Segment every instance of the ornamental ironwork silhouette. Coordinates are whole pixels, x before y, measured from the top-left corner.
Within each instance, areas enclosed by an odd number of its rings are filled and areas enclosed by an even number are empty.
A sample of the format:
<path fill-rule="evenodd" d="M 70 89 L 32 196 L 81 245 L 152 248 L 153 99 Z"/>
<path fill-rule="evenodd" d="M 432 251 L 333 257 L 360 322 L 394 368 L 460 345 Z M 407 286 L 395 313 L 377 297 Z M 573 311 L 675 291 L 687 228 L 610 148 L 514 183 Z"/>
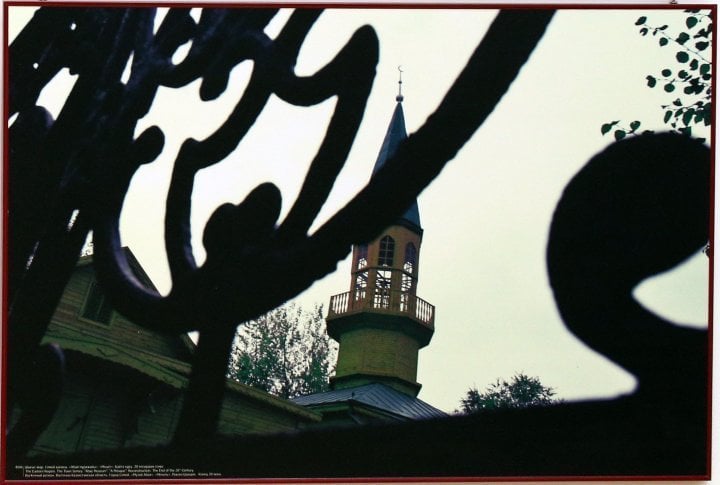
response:
<path fill-rule="evenodd" d="M 9 463 L 25 454 L 49 422 L 62 392 L 63 357 L 61 348 L 39 345 L 89 232 L 93 232 L 96 276 L 116 309 L 138 324 L 154 330 L 177 334 L 196 330 L 200 334 L 190 382 L 172 446 L 187 450 L 212 440 L 221 404 L 226 364 L 236 326 L 277 307 L 332 271 L 354 245 L 368 242 L 401 215 L 492 112 L 540 40 L 555 11 L 548 9 L 516 9 L 501 11 L 432 116 L 408 139 L 355 197 L 312 234 L 307 234 L 344 164 L 361 121 L 378 62 L 378 40 L 371 26 L 359 28 L 334 59 L 310 77 L 297 76 L 293 69 L 300 48 L 322 9 L 297 8 L 274 40 L 262 31 L 278 11 L 267 8 L 205 8 L 196 23 L 187 8 L 171 8 L 154 34 L 155 7 L 87 8 L 81 6 L 40 8 L 9 49 L 9 116 L 18 115 L 9 130 L 8 400 L 22 409 L 22 417 L 8 435 Z M 583 232 L 573 213 L 614 228 L 635 225 L 630 238 L 664 225 L 655 217 L 624 220 L 617 213 L 596 220 L 598 208 L 576 196 L 593 188 L 581 176 L 567 189 L 552 223 L 548 260 L 551 281 L 562 315 L 572 332 L 638 376 L 647 402 L 653 402 L 692 372 L 694 435 L 701 436 L 706 402 L 704 378 L 707 367 L 707 332 L 670 329 L 624 301 L 608 321 L 580 306 L 578 284 L 606 274 L 585 257 L 587 250 L 597 250 L 595 262 L 608 255 L 593 245 L 598 235 Z M 118 220 L 131 178 L 142 164 L 150 163 L 161 153 L 165 134 L 155 126 L 134 137 L 136 124 L 148 111 L 160 86 L 178 88 L 200 79 L 200 98 L 210 101 L 226 90 L 231 69 L 248 59 L 254 62 L 249 85 L 225 122 L 205 140 L 186 139 L 175 161 L 166 203 L 165 244 L 173 287 L 164 297 L 135 278 L 119 242 Z M 198 267 L 191 252 L 189 219 L 195 174 L 227 157 L 242 141 L 272 94 L 296 106 L 310 106 L 338 97 L 329 126 L 288 216 L 278 225 L 281 194 L 273 184 L 258 185 L 239 205 L 224 204 L 214 212 L 204 229 L 205 263 Z M 649 136 L 623 145 L 588 165 L 591 176 L 628 169 L 607 166 L 647 150 L 657 159 L 691 159 L 692 173 L 678 193 L 707 193 L 708 149 L 684 139 Z M 671 198 L 678 221 L 694 218 L 692 235 L 670 231 L 663 234 L 674 250 L 666 254 L 647 251 L 636 269 L 625 270 L 626 259 L 611 268 L 622 282 L 674 264 L 707 237 L 707 197 L 685 203 Z M 35 104 L 43 87 L 64 67 L 78 77 L 57 119 Z M 672 163 L 664 163 L 654 182 L 641 191 L 651 199 L 678 180 Z M 417 433 L 466 433 L 467 426 L 453 418 L 442 429 L 416 424 Z M 616 285 L 611 277 L 594 280 L 593 294 L 616 298 L 617 292 L 602 293 L 602 284 Z M 171 59 L 178 46 L 193 41 L 185 60 L 175 65 Z M 624 197 L 643 185 L 634 178 L 616 189 Z M 409 456 L 406 469 L 422 471 L 429 462 Z M 631 316 L 639 319 L 641 336 L 633 336 Z M 652 372 L 658 368 L 672 379 L 664 381 Z M 129 61 L 132 69 L 125 83 L 121 80 Z M 362 454 L 384 449 L 376 442 Z M 288 463 L 307 466 L 291 459 L 292 447 L 287 449 Z M 447 475 L 463 475 L 462 465 Z M 664 360 L 673 343 L 678 350 Z M 584 411 L 568 407 L 567 416 Z M 360 432 L 359 443 L 373 434 Z M 653 172 L 652 164 L 637 169 Z M 400 461 L 393 470 L 406 471 Z"/>
<path fill-rule="evenodd" d="M 311 236 L 306 234 L 343 166 L 362 117 L 378 58 L 378 40 L 371 26 L 358 29 L 334 59 L 311 77 L 298 77 L 292 72 L 298 52 L 321 9 L 297 9 L 275 40 L 262 31 L 275 14 L 276 9 L 204 9 L 198 23 L 191 18 L 189 9 L 171 9 L 154 35 L 155 8 L 41 8 L 10 47 L 9 115 L 19 114 L 10 132 L 11 147 L 10 191 L 11 218 L 10 279 L 10 392 L 29 415 L 39 404 L 22 389 L 48 369 L 46 364 L 32 374 L 28 350 L 37 348 L 88 232 L 93 231 L 95 264 L 98 278 L 116 309 L 140 325 L 167 332 L 199 331 L 199 341 L 185 404 L 175 438 L 179 442 L 196 441 L 213 435 L 221 401 L 225 366 L 236 326 L 285 302 L 328 273 L 347 255 L 352 244 L 368 241 L 400 214 L 453 156 L 493 108 L 535 46 L 553 14 L 552 10 L 502 12 L 437 111 L 357 196 Z M 248 59 L 255 63 L 247 89 L 223 125 L 205 140 L 185 140 L 175 162 L 166 206 L 165 241 L 172 282 L 170 295 L 161 296 L 134 278 L 119 244 L 118 223 L 123 199 L 135 170 L 159 156 L 164 136 L 156 125 L 133 137 L 137 120 L 147 113 L 159 86 L 180 87 L 201 78 L 200 95 L 203 100 L 214 99 L 226 89 L 231 68 Z M 228 156 L 252 126 L 272 93 L 292 105 L 310 106 L 337 95 L 336 107 L 324 138 L 287 218 L 277 226 L 281 196 L 274 184 L 259 185 L 241 204 L 220 206 L 206 223 L 203 240 L 208 260 L 198 268 L 191 252 L 189 216 L 194 175 Z M 35 104 L 42 88 L 65 66 L 78 77 L 57 120 Z M 191 39 L 192 45 L 186 58 L 175 66 L 170 59 L 177 48 Z M 132 55 L 130 77 L 124 84 L 120 79 Z M 513 45 L 512 56 L 498 50 L 498 45 Z"/>

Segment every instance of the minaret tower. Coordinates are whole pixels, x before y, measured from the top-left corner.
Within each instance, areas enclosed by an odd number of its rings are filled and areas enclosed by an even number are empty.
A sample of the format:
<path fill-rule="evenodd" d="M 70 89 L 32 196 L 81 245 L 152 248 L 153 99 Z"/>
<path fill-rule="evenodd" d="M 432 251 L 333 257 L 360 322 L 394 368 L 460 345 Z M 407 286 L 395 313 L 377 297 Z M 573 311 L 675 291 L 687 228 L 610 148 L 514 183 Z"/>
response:
<path fill-rule="evenodd" d="M 434 332 L 434 306 L 416 296 L 418 277 L 420 247 L 423 233 L 420 223 L 418 207 L 415 201 L 400 218 L 371 243 L 353 246 L 350 291 L 331 297 L 327 322 L 328 334 L 340 344 L 335 377 L 330 381 L 334 389 L 343 389 L 375 382 L 383 383 L 413 397 L 417 395 L 421 387 L 417 380 L 418 350 L 428 344 Z M 402 105 L 402 78 L 400 77 L 397 103 L 372 173 L 383 166 L 407 136 Z"/>

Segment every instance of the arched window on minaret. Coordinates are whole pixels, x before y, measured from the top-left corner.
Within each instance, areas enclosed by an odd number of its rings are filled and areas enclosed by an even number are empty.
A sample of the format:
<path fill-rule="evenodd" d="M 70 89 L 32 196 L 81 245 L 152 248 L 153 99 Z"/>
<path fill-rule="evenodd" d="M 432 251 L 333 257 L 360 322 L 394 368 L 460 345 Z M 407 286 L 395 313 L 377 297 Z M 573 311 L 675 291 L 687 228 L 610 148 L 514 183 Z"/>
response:
<path fill-rule="evenodd" d="M 416 277 L 415 272 L 417 261 L 417 251 L 416 246 L 412 243 L 406 244 L 401 284 L 401 296 L 400 307 L 401 311 L 408 311 L 410 303 L 412 302 L 412 296 L 415 292 L 415 285 Z"/>
<path fill-rule="evenodd" d="M 368 263 L 367 259 L 368 257 L 368 248 L 367 244 L 362 244 L 357 247 L 357 257 L 356 270 L 360 270 L 366 267 Z"/>
<path fill-rule="evenodd" d="M 405 255 L 403 269 L 407 274 L 413 275 L 417 260 L 417 249 L 413 243 L 407 243 L 405 251 Z"/>
<path fill-rule="evenodd" d="M 364 244 L 356 246 L 355 269 L 354 293 L 353 297 L 355 302 L 364 301 L 367 295 L 368 275 L 368 248 L 367 244 Z"/>
<path fill-rule="evenodd" d="M 379 248 L 378 259 L 378 263 L 379 267 L 376 274 L 375 291 L 373 305 L 376 308 L 390 308 L 392 281 L 392 267 L 394 260 L 395 241 L 391 236 L 386 236 L 381 239 Z"/>
<path fill-rule="evenodd" d="M 380 266 L 393 266 L 394 254 L 395 242 L 393 238 L 389 236 L 386 236 L 381 239 L 380 246 L 378 262 Z"/>

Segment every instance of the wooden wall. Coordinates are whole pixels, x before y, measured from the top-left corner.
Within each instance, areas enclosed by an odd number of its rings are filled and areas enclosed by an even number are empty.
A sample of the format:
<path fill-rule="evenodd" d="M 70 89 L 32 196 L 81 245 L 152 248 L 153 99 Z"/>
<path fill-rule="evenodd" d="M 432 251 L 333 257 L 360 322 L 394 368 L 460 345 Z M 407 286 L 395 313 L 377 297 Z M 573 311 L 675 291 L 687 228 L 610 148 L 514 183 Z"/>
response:
<path fill-rule="evenodd" d="M 142 328 L 114 311 L 109 324 L 82 318 L 82 310 L 95 276 L 90 264 L 81 264 L 67 286 L 46 333 L 44 342 L 59 342 L 64 349 L 67 367 L 62 398 L 55 416 L 32 450 L 31 455 L 40 455 L 141 446 L 151 446 L 170 443 L 175 430 L 183 401 L 183 390 L 186 385 L 190 368 L 191 352 L 181 336 L 160 334 Z M 235 383 L 229 383 L 220 418 L 219 433 L 229 435 L 281 432 L 296 429 L 305 423 L 319 421 L 319 416 L 298 406 Z M 10 413 L 14 421 L 17 413 Z"/>
<path fill-rule="evenodd" d="M 81 329 L 84 335 L 123 343 L 130 347 L 188 362 L 190 358 L 190 352 L 179 336 L 163 334 L 149 330 L 134 324 L 117 312 L 113 312 L 110 323 L 106 324 L 83 318 L 81 314 L 92 282 L 96 279 L 91 265 L 85 265 L 78 268 L 68 284 L 52 319 L 49 332 L 53 333 L 54 327 L 70 327 L 74 329 Z"/>

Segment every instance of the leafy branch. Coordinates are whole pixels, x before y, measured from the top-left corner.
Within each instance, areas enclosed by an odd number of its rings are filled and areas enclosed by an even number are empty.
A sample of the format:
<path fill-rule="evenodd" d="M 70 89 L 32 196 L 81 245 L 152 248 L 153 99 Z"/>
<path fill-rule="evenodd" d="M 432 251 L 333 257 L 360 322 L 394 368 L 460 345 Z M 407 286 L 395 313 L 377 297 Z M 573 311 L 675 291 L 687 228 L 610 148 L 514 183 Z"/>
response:
<path fill-rule="evenodd" d="M 661 48 L 670 45 L 681 48 L 675 52 L 675 59 L 680 65 L 675 68 L 665 67 L 657 74 L 646 75 L 646 84 L 651 89 L 661 85 L 666 93 L 673 93 L 680 89 L 683 94 L 691 97 L 688 101 L 679 98 L 660 106 L 664 113 L 663 122 L 670 125 L 674 131 L 691 136 L 693 125 L 710 126 L 712 107 L 711 95 L 712 65 L 703 54 L 711 48 L 713 23 L 711 16 L 699 10 L 685 10 L 686 16 L 684 24 L 686 29 L 675 34 L 671 33 L 668 25 L 655 26 L 649 23 L 647 16 L 640 16 L 634 24 L 639 27 L 639 34 L 645 37 L 649 34 L 658 38 L 658 44 Z M 639 134 L 640 121 L 633 121 L 628 127 L 622 126 L 619 120 L 602 124 L 600 134 L 604 135 L 612 131 L 616 140 L 632 135 Z M 650 132 L 646 130 L 641 133 Z"/>
<path fill-rule="evenodd" d="M 623 126 L 619 125 L 620 120 L 610 122 L 606 123 L 601 126 L 601 134 L 604 135 L 610 132 L 614 127 L 614 131 L 613 133 L 616 140 L 620 140 L 624 138 L 628 135 L 636 135 L 642 123 L 638 120 L 631 122 L 628 127 Z M 651 133 L 651 130 L 646 130 L 642 133 Z"/>
<path fill-rule="evenodd" d="M 665 25 L 658 27 L 653 26 L 647 23 L 647 16 L 640 16 L 634 24 L 641 27 L 639 32 L 642 36 L 646 36 L 651 31 L 653 36 L 659 36 L 658 42 L 660 47 L 664 47 L 668 45 L 672 42 L 680 46 L 682 50 L 677 53 L 679 62 L 687 62 L 691 53 L 704 63 L 709 63 L 702 53 L 710 47 L 710 37 L 712 30 L 712 23 L 706 28 L 699 27 L 702 21 L 697 16 L 692 15 L 686 18 L 686 25 L 689 30 L 698 27 L 691 39 L 703 39 L 705 40 L 697 40 L 694 44 L 694 50 L 688 42 L 691 40 L 690 32 L 680 32 L 677 36 L 669 35 L 666 31 L 669 26 Z M 710 19 L 710 16 L 702 16 L 701 19 Z"/>

